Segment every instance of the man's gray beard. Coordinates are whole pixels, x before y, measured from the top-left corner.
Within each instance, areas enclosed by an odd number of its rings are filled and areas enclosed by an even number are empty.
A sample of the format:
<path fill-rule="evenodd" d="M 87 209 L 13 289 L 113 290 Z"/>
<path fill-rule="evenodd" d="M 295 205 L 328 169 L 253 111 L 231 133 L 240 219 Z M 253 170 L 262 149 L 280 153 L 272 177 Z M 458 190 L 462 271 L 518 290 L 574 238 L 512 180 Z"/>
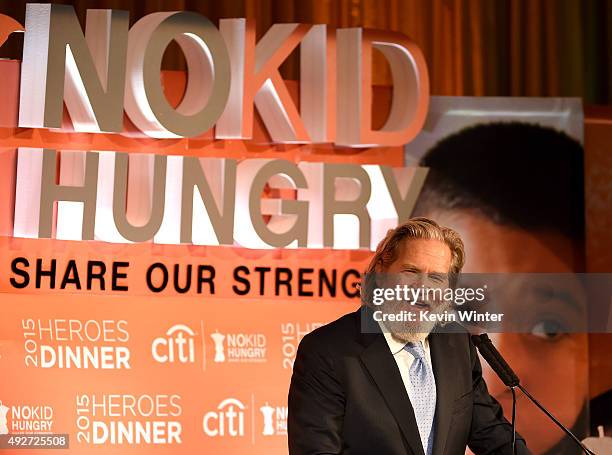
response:
<path fill-rule="evenodd" d="M 392 337 L 401 342 L 408 343 L 413 343 L 424 340 L 431 332 L 437 324 L 436 322 L 422 321 L 408 322 L 410 321 L 392 322 L 386 321 L 384 324 Z M 383 306 L 383 312 L 399 314 L 403 310 L 419 311 L 413 306 L 404 302 L 386 302 Z M 430 314 L 442 314 L 453 306 L 450 302 L 443 302 L 430 305 Z"/>

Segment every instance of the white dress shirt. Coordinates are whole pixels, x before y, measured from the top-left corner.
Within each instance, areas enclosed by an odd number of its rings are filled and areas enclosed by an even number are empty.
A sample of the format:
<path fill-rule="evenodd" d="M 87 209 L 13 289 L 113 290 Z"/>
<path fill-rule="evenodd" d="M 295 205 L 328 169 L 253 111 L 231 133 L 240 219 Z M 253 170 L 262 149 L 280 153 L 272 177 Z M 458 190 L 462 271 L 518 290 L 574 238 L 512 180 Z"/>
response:
<path fill-rule="evenodd" d="M 414 403 L 414 393 L 409 375 L 409 371 L 412 364 L 415 359 L 414 356 L 407 351 L 403 349 L 407 343 L 399 341 L 392 337 L 391 333 L 382 326 L 381 329 L 396 363 L 399 369 L 402 380 L 410 401 Z M 426 356 L 426 361 L 429 367 L 433 370 L 431 360 L 431 356 L 428 337 L 423 342 L 424 351 Z M 435 375 L 434 377 L 434 385 L 435 383 Z"/>

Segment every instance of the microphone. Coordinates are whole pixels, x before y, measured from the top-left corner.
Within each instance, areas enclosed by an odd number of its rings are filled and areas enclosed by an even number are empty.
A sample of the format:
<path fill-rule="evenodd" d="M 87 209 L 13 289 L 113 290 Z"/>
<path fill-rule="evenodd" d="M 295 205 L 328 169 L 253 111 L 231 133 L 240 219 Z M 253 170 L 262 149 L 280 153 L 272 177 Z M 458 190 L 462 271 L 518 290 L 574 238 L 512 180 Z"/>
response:
<path fill-rule="evenodd" d="M 511 387 L 519 387 L 520 381 L 518 377 L 497 350 L 486 333 L 479 335 L 472 335 L 472 341 L 482 356 L 506 386 Z"/>
<path fill-rule="evenodd" d="M 510 387 L 513 395 L 513 413 L 512 417 L 513 435 L 515 432 L 515 411 L 516 401 L 514 387 L 518 388 L 543 412 L 558 426 L 588 455 L 595 455 L 592 451 L 587 448 L 574 434 L 559 421 L 522 386 L 518 377 L 511 368 L 495 347 L 486 333 L 479 335 L 472 335 L 471 338 L 479 352 L 506 386 Z M 513 436 L 513 453 L 515 453 L 515 441 Z"/>

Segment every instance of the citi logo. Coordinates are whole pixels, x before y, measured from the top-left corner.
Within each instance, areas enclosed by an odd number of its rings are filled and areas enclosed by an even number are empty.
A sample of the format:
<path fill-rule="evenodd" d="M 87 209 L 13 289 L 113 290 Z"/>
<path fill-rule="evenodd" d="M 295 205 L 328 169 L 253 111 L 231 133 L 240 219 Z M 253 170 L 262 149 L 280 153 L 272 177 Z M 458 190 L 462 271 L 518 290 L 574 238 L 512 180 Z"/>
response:
<path fill-rule="evenodd" d="M 151 346 L 151 352 L 154 360 L 160 363 L 195 363 L 195 332 L 187 326 L 182 324 L 178 324 L 169 328 L 164 336 L 160 337 L 154 339 Z"/>
<path fill-rule="evenodd" d="M 237 399 L 233 398 L 227 398 L 219 404 L 216 411 L 211 411 L 206 413 L 203 418 L 203 430 L 205 434 L 211 437 L 221 437 L 225 436 L 232 437 L 240 437 L 245 435 L 245 405 Z"/>

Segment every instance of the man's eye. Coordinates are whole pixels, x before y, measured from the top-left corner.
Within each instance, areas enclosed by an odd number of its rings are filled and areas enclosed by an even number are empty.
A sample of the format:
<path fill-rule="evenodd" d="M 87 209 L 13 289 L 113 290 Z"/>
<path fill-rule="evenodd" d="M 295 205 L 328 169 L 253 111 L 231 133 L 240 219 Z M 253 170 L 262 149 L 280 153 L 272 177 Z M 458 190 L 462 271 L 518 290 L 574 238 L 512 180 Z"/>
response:
<path fill-rule="evenodd" d="M 543 320 L 535 324 L 532 329 L 531 334 L 537 337 L 548 340 L 556 340 L 562 337 L 566 334 L 566 330 L 564 326 L 559 322 L 551 319 L 547 320 Z"/>

